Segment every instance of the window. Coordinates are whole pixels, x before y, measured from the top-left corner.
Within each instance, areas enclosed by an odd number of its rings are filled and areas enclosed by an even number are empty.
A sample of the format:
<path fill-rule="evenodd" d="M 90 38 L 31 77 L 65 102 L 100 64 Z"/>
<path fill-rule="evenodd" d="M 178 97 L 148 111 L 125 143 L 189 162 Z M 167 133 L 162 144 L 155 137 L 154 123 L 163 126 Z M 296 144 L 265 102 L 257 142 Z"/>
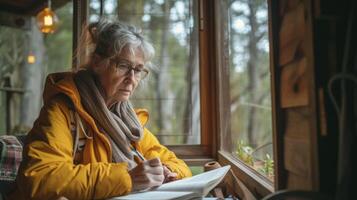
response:
<path fill-rule="evenodd" d="M 40 32 L 35 20 L 35 16 L 22 15 L 8 14 L 6 17 L 24 20 L 24 26 L 6 25 L 0 25 L 0 98 L 0 110 L 2 114 L 0 116 L 0 134 L 14 134 L 25 133 L 29 131 L 38 115 L 42 104 L 42 92 L 46 76 L 50 73 L 70 70 L 72 63 L 72 22 L 73 6 L 72 2 L 69 2 L 54 9 L 59 18 L 60 23 L 55 34 L 45 35 Z"/>
<path fill-rule="evenodd" d="M 163 144 L 170 145 L 180 145 L 185 144 L 196 145 L 201 143 L 200 124 L 199 67 L 198 50 L 198 26 L 197 22 L 198 10 L 198 0 L 120 0 L 118 1 L 108 0 L 104 2 L 103 15 L 108 18 L 114 19 L 118 19 L 123 22 L 134 25 L 142 29 L 144 35 L 151 41 L 154 46 L 156 53 L 153 63 L 155 66 L 144 83 L 138 87 L 131 101 L 136 108 L 145 108 L 149 110 L 150 118 L 147 128 L 154 133 Z M 96 0 L 92 0 L 89 4 L 89 21 L 95 21 L 99 19 L 100 11 L 100 1 Z"/>
<path fill-rule="evenodd" d="M 270 77 L 269 45 L 268 22 L 268 8 L 267 1 L 263 0 L 246 1 L 242 0 L 225 0 L 219 2 L 219 10 L 221 23 L 219 30 L 223 40 L 220 53 L 220 64 L 222 67 L 221 90 L 222 96 L 222 109 L 227 111 L 223 118 L 226 119 L 223 123 L 223 131 L 222 149 L 230 155 L 240 163 L 244 163 L 242 166 L 249 169 L 271 184 L 274 180 L 274 170 L 272 134 L 272 111 Z"/>

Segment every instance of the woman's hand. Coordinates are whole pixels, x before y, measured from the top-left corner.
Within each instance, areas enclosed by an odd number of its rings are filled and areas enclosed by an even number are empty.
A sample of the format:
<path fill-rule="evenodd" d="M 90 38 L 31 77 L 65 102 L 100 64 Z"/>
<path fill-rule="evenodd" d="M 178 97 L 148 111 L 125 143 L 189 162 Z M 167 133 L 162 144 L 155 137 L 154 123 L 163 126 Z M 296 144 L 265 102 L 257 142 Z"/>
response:
<path fill-rule="evenodd" d="M 167 167 L 164 165 L 163 166 L 164 177 L 164 182 L 162 183 L 166 183 L 177 180 L 177 175 L 178 177 L 177 173 L 171 172 L 171 170 Z"/>
<path fill-rule="evenodd" d="M 155 158 L 153 159 L 144 161 L 140 163 L 134 168 L 130 171 L 129 172 L 130 175 L 132 180 L 132 191 L 138 191 L 161 185 L 163 182 L 165 177 L 164 176 L 164 169 L 159 158 Z"/>

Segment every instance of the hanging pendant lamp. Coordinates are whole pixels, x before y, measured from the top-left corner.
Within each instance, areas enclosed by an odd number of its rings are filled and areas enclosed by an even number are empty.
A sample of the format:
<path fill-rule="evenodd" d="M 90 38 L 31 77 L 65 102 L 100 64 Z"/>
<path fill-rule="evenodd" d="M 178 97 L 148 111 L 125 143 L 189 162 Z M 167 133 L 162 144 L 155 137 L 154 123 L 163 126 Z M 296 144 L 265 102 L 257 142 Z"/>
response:
<path fill-rule="evenodd" d="M 48 33 L 52 33 L 56 30 L 58 23 L 58 18 L 56 14 L 51 10 L 51 0 L 48 0 L 48 6 L 41 11 L 37 16 L 37 23 L 41 32 L 48 34 Z"/>

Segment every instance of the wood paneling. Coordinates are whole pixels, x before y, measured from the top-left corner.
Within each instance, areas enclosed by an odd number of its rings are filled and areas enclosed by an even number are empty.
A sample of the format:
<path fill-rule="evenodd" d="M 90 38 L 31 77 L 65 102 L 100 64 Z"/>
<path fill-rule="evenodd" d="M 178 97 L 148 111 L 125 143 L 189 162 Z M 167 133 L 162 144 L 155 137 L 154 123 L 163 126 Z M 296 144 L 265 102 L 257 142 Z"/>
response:
<path fill-rule="evenodd" d="M 280 85 L 281 91 L 280 96 L 281 94 L 281 107 L 283 108 L 299 106 L 308 105 L 308 90 L 306 70 L 307 65 L 305 56 L 302 58 L 297 60 L 283 67 L 281 73 L 281 80 Z"/>
<path fill-rule="evenodd" d="M 287 1 L 280 1 L 279 4 L 280 16 L 283 16 L 285 12 L 286 12 L 297 7 L 298 4 L 301 3 L 301 0 L 289 0 Z"/>
<path fill-rule="evenodd" d="M 280 183 L 276 189 L 298 189 L 317 190 L 319 185 L 318 176 L 317 134 L 318 135 L 317 129 L 316 92 L 314 76 L 315 77 L 313 34 L 313 26 L 312 21 L 313 13 L 311 8 L 312 0 L 279 0 L 280 22 L 276 22 L 278 25 L 278 30 L 272 31 L 278 31 L 279 35 L 278 63 L 274 65 L 278 82 L 276 90 L 280 91 L 279 95 L 280 105 L 278 105 L 280 110 L 280 116 L 284 116 L 284 120 L 281 120 L 281 130 L 277 130 L 277 140 L 283 142 L 282 149 L 279 149 L 278 154 L 283 154 L 283 157 L 279 157 L 283 162 L 284 177 L 279 179 Z"/>
<path fill-rule="evenodd" d="M 309 122 L 310 115 L 307 107 L 297 107 L 295 108 L 285 109 L 285 115 L 286 119 L 285 124 L 284 135 L 285 137 L 298 138 L 296 139 L 306 138 L 310 135 Z"/>
<path fill-rule="evenodd" d="M 304 6 L 302 2 L 296 4 L 295 8 L 291 9 L 283 15 L 283 19 L 282 20 L 279 35 L 280 33 L 279 40 L 280 52 L 279 57 L 279 61 L 280 67 L 294 60 L 298 53 L 299 47 L 304 39 L 305 27 Z"/>
<path fill-rule="evenodd" d="M 291 190 L 311 190 L 312 186 L 311 181 L 308 177 L 304 177 L 300 175 L 295 174 L 291 172 L 287 178 L 287 186 L 285 186 Z"/>
<path fill-rule="evenodd" d="M 285 153 L 284 156 L 284 163 L 285 169 L 289 171 L 302 177 L 307 178 L 309 175 L 309 169 L 306 167 L 310 165 L 309 160 L 309 152 L 307 151 L 309 148 L 309 143 L 310 142 L 305 139 L 301 139 L 290 137 L 285 137 L 284 142 Z"/>

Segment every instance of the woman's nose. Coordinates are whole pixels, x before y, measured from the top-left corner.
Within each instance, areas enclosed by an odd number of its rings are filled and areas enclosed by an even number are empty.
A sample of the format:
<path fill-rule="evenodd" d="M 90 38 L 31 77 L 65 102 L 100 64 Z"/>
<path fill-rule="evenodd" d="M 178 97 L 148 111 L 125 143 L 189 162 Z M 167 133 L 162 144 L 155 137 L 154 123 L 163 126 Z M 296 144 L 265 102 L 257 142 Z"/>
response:
<path fill-rule="evenodd" d="M 135 74 L 134 69 L 130 69 L 126 74 L 126 78 L 133 82 L 134 80 L 135 82 Z"/>

